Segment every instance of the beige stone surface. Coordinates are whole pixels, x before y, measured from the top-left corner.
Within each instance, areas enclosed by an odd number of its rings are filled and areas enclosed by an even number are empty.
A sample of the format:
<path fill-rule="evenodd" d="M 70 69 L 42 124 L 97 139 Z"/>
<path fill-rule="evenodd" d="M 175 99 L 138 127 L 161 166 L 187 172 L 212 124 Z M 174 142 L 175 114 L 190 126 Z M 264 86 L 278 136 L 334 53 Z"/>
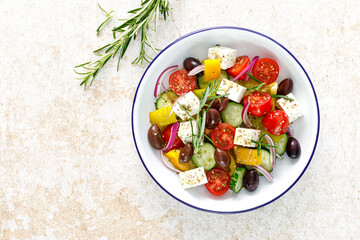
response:
<path fill-rule="evenodd" d="M 48 1 L 0 0 L 0 7 L 0 196 L 0 239 L 358 239 L 360 234 L 360 186 L 359 182 L 360 162 L 360 107 L 359 94 L 360 84 L 358 64 L 360 52 L 360 1 L 295 1 L 261 1 L 171 0 L 172 12 L 168 20 L 160 23 L 157 35 L 151 34 L 156 47 L 162 48 L 182 35 L 201 28 L 219 25 L 233 25 L 253 29 L 268 35 L 282 43 L 300 60 L 310 76 L 318 95 L 321 113 L 321 131 L 317 150 L 307 171 L 295 187 L 274 203 L 252 212 L 234 215 L 220 215 L 201 212 L 181 204 L 162 191 L 152 180 L 140 162 L 132 138 L 130 116 L 133 96 L 145 67 L 130 65 L 137 54 L 136 43 L 131 45 L 117 73 L 114 60 L 107 65 L 87 92 L 80 86 L 72 67 L 93 57 L 91 51 L 110 40 L 109 25 L 99 37 L 94 33 L 98 25 L 104 18 L 97 6 L 97 1 L 76 0 Z M 117 11 L 117 18 L 127 17 L 126 11 L 138 6 L 140 1 L 118 0 L 104 0 L 100 2 L 105 9 Z M 115 20 L 110 25 L 115 26 Z"/>

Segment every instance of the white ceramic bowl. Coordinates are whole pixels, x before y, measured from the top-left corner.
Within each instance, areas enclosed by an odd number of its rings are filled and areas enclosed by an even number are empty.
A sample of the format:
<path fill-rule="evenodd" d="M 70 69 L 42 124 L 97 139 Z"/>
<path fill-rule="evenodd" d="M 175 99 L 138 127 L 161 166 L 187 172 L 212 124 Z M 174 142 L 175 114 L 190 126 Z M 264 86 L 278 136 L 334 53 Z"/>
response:
<path fill-rule="evenodd" d="M 310 163 L 317 144 L 320 120 L 319 109 L 314 88 L 306 72 L 297 59 L 284 47 L 274 40 L 260 33 L 247 29 L 235 27 L 214 27 L 197 31 L 186 35 L 169 44 L 164 50 L 160 52 L 148 67 L 140 80 L 134 99 L 132 113 L 132 125 L 134 141 L 142 163 L 150 175 L 159 186 L 172 197 L 185 204 L 200 210 L 221 213 L 238 213 L 252 210 L 268 204 L 285 194 L 301 177 Z M 154 86 L 159 75 L 166 67 L 174 65 L 182 66 L 183 60 L 189 56 L 202 59 L 206 58 L 208 49 L 217 44 L 236 49 L 239 55 L 248 55 L 251 59 L 257 55 L 261 58 L 268 57 L 276 60 L 279 65 L 280 70 L 278 81 L 290 77 L 294 82 L 294 88 L 293 93 L 304 108 L 304 116 L 293 123 L 294 135 L 300 143 L 302 150 L 301 157 L 295 160 L 290 159 L 284 154 L 284 160 L 277 160 L 277 165 L 272 174 L 275 182 L 271 183 L 264 177 L 260 177 L 259 187 L 253 192 L 249 192 L 244 189 L 237 194 L 230 191 L 219 197 L 211 195 L 204 186 L 201 186 L 186 190 L 182 189 L 178 175 L 165 167 L 160 159 L 158 150 L 154 150 L 148 142 L 147 133 L 150 126 L 148 113 L 155 110 Z"/>

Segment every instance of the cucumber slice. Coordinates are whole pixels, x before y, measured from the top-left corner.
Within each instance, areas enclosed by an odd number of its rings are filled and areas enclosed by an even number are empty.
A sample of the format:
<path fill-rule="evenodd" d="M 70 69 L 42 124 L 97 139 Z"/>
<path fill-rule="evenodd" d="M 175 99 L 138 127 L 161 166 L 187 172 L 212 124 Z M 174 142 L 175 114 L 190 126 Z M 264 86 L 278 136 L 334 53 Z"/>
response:
<path fill-rule="evenodd" d="M 201 74 L 198 78 L 198 84 L 200 89 L 206 89 L 206 88 L 212 81 L 207 82 L 205 81 L 204 80 L 204 76 L 202 75 Z M 221 70 L 219 78 L 216 80 L 216 84 L 215 84 L 217 88 L 219 86 L 223 78 L 228 79 L 229 79 L 227 72 L 225 70 Z"/>
<path fill-rule="evenodd" d="M 243 105 L 239 103 L 231 102 L 230 101 L 226 109 L 221 113 L 221 117 L 223 121 L 224 122 L 229 124 L 236 128 L 242 124 L 242 115 Z"/>
<path fill-rule="evenodd" d="M 276 150 L 276 154 L 277 153 L 280 155 L 284 154 L 286 150 L 286 146 L 289 139 L 288 133 L 287 135 L 286 133 L 282 135 L 284 136 L 276 142 L 274 141 L 275 146 L 277 146 Z"/>
<path fill-rule="evenodd" d="M 215 152 L 215 148 L 212 144 L 208 143 L 204 143 L 203 145 L 199 147 L 198 151 L 193 153 L 192 160 L 196 167 L 202 167 L 207 171 L 208 171 L 215 167 L 216 163 L 214 156 Z"/>
<path fill-rule="evenodd" d="M 157 109 L 164 108 L 172 105 L 172 103 L 170 99 L 169 98 L 168 94 L 165 92 L 163 92 L 159 98 L 157 100 L 155 104 L 156 108 Z M 169 90 L 168 91 L 169 95 L 174 99 L 172 100 L 176 100 L 178 97 L 173 91 Z"/>
<path fill-rule="evenodd" d="M 273 170 L 272 165 L 270 152 L 268 150 L 262 149 L 261 152 L 261 163 L 260 165 L 269 172 L 271 172 Z"/>
<path fill-rule="evenodd" d="M 230 189 L 236 193 L 238 193 L 243 187 L 243 179 L 246 172 L 246 169 L 243 167 L 237 167 L 235 171 L 231 178 L 230 185 Z"/>

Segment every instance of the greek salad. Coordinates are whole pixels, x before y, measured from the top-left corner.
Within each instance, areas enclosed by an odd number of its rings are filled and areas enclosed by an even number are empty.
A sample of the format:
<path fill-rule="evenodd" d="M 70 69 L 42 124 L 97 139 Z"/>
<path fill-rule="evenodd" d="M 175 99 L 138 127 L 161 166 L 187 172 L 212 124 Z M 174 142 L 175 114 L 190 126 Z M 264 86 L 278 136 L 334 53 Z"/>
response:
<path fill-rule="evenodd" d="M 178 174 L 181 185 L 185 189 L 201 185 L 205 186 L 212 195 L 221 195 L 230 190 L 237 193 L 244 188 L 248 191 L 255 191 L 259 184 L 259 176 L 265 176 L 271 183 L 274 179 L 271 174 L 275 167 L 277 158 L 281 159 L 285 151 L 290 158 L 298 158 L 301 153 L 300 143 L 291 133 L 288 126 L 303 115 L 302 107 L 293 94 L 293 81 L 289 78 L 277 82 L 280 69 L 275 59 L 255 57 L 251 59 L 245 55 L 238 56 L 237 50 L 217 45 L 208 49 L 208 57 L 202 61 L 193 57 L 186 58 L 183 62 L 183 66 L 170 66 L 163 71 L 158 78 L 155 86 L 154 95 L 156 99 L 155 110 L 149 113 L 149 118 L 151 125 L 148 131 L 148 139 L 151 146 L 159 151 L 160 158 L 166 167 Z"/>

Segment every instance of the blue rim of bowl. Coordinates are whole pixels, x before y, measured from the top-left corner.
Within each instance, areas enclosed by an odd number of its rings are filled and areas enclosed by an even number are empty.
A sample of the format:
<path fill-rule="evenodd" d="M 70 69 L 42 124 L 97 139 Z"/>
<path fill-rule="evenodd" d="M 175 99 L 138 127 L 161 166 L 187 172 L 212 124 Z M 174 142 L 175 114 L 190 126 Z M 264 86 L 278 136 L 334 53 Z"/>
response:
<path fill-rule="evenodd" d="M 277 41 L 263 34 L 256 31 L 244 28 L 231 26 L 217 26 L 198 30 L 187 34 L 179 38 L 171 43 L 160 52 L 153 60 L 149 65 L 142 76 L 137 88 L 135 94 L 132 107 L 131 124 L 132 128 L 132 132 L 135 146 L 139 156 L 146 170 L 152 178 L 158 185 L 162 189 L 168 194 L 175 199 L 184 204 L 195 209 L 207 212 L 223 214 L 233 214 L 242 213 L 254 210 L 265 206 L 275 201 L 281 197 L 293 187 L 303 175 L 308 167 L 314 155 L 318 140 L 319 135 L 320 123 L 320 114 L 318 102 L 314 87 L 307 73 L 303 67 L 293 54 Z M 278 45 L 282 48 L 289 54 L 290 54 L 299 65 L 304 72 L 309 81 L 312 88 L 316 103 L 318 119 L 318 126 L 316 138 L 313 150 L 307 164 L 302 172 L 292 185 L 281 194 L 269 201 L 265 203 L 255 207 L 239 211 L 233 211 L 227 212 L 217 211 L 201 208 L 190 204 L 181 200 L 170 193 L 155 179 L 146 166 L 139 151 L 136 141 L 134 131 L 134 107 L 138 91 L 142 81 L 148 70 L 151 66 L 154 61 L 165 51 L 170 47 L 176 43 L 186 38 L 199 33 L 207 31 L 215 30 L 217 29 L 231 29 L 245 31 L 257 34 L 268 39 L 272 41 Z"/>

